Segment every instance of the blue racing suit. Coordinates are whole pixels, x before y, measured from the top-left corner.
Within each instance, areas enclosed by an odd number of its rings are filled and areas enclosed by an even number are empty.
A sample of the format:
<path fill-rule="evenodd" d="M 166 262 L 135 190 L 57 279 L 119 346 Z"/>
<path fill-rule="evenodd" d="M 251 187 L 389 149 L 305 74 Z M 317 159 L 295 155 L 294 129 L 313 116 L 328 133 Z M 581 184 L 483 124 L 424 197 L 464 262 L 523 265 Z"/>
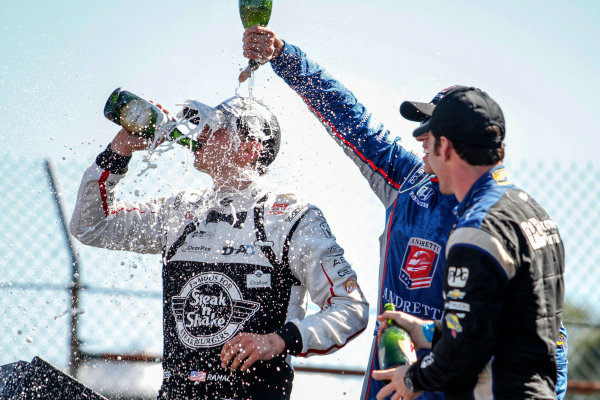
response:
<path fill-rule="evenodd" d="M 442 295 L 445 263 L 445 247 L 449 232 L 457 219 L 452 210 L 458 203 L 454 195 L 445 195 L 440 192 L 436 178 L 424 172 L 422 160 L 399 144 L 398 138 L 390 139 L 390 134 L 355 97 L 352 93 L 314 62 L 308 59 L 303 50 L 286 42 L 283 51 L 279 57 L 271 61 L 272 68 L 290 87 L 300 95 L 310 110 L 321 122 L 335 141 L 358 167 L 386 209 L 385 229 L 380 238 L 380 258 L 377 311 L 380 315 L 386 302 L 395 303 L 396 309 L 424 319 L 441 320 L 444 307 Z M 376 328 L 362 392 L 361 399 L 374 399 L 384 383 L 371 378 L 371 371 L 379 369 L 376 351 Z M 443 395 L 438 392 L 424 392 L 420 399 L 444 399 Z"/>

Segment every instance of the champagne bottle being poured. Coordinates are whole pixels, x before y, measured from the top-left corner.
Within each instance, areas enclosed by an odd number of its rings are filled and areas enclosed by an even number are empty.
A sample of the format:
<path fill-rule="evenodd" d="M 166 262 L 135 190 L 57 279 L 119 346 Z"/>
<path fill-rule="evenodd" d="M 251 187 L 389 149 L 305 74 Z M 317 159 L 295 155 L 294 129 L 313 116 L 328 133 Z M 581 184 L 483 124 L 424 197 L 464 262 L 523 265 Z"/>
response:
<path fill-rule="evenodd" d="M 247 29 L 252 26 L 256 25 L 267 26 L 270 19 L 272 8 L 272 0 L 239 0 L 239 10 L 244 29 Z M 249 70 L 254 72 L 260 65 L 255 61 L 250 59 L 248 66 Z"/>

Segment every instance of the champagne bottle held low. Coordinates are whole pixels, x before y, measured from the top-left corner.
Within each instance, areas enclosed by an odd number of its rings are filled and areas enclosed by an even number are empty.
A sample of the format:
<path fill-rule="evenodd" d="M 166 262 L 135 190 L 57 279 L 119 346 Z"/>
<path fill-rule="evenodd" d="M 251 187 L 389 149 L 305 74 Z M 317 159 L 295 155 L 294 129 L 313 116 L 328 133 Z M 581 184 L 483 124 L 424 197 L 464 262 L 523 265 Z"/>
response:
<path fill-rule="evenodd" d="M 155 134 L 158 130 L 164 129 L 168 140 L 175 140 L 183 146 L 190 148 L 194 151 L 198 151 L 201 147 L 201 143 L 183 136 L 182 132 L 176 128 L 175 124 L 170 127 L 166 115 L 158 107 L 151 103 L 130 92 L 117 88 L 112 92 L 107 101 L 104 108 L 104 114 L 106 118 L 132 132 L 149 139 L 153 139 Z"/>
<path fill-rule="evenodd" d="M 413 343 L 408 333 L 389 318 L 386 323 L 387 327 L 379 338 L 377 350 L 380 369 L 387 369 L 394 368 L 399 366 L 416 362 L 417 358 Z M 394 311 L 395 307 L 391 302 L 384 305 L 384 311 Z"/>

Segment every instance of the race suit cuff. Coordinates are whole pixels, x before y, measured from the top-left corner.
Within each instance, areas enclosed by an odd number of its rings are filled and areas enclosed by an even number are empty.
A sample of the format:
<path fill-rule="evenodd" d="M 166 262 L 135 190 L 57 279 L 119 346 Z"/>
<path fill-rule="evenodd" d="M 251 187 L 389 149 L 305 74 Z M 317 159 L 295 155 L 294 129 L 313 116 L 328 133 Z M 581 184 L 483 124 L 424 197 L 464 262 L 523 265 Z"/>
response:
<path fill-rule="evenodd" d="M 436 321 L 434 322 L 435 326 L 433 336 L 432 344 L 432 348 L 441 338 L 442 334 L 442 322 L 440 321 Z"/>
<path fill-rule="evenodd" d="M 292 75 L 294 70 L 297 69 L 300 58 L 300 49 L 283 41 L 284 45 L 283 49 L 280 55 L 275 59 L 271 60 L 271 64 L 274 71 L 277 75 L 282 76 L 287 76 Z"/>
<path fill-rule="evenodd" d="M 416 372 L 419 373 L 419 361 L 407 369 L 405 375 L 405 384 L 408 384 L 407 380 L 411 382 L 411 387 L 406 386 L 412 391 L 415 392 L 419 392 L 425 389 L 424 388 L 418 378 Z"/>
<path fill-rule="evenodd" d="M 286 322 L 284 326 L 279 329 L 275 332 L 284 340 L 285 344 L 285 349 L 288 354 L 295 355 L 300 354 L 302 350 L 302 339 L 301 334 L 298 328 L 295 324 L 291 322 Z"/>
<path fill-rule="evenodd" d="M 131 156 L 124 156 L 117 153 L 110 149 L 110 144 L 104 151 L 97 156 L 96 160 L 96 164 L 100 167 L 109 172 L 115 174 L 122 175 L 126 173 L 128 169 L 128 164 L 131 159 Z"/>

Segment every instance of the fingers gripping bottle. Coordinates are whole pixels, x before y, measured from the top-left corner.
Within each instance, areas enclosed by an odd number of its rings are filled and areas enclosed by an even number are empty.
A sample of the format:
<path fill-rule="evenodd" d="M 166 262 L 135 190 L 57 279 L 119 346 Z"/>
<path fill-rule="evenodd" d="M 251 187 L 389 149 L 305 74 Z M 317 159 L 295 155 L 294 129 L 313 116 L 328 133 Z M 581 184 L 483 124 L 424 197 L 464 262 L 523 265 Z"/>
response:
<path fill-rule="evenodd" d="M 387 327 L 379 339 L 377 348 L 379 363 L 381 369 L 388 369 L 407 364 L 414 363 L 417 359 L 413 343 L 410 338 L 409 334 L 392 320 L 388 319 L 386 323 Z M 391 302 L 384 305 L 384 311 L 394 311 L 395 307 Z"/>
<path fill-rule="evenodd" d="M 242 22 L 245 29 L 255 25 L 267 26 L 270 19 L 272 8 L 272 0 L 239 0 L 239 11 Z M 253 71 L 257 69 L 259 65 L 256 61 L 250 59 L 249 65 Z"/>
<path fill-rule="evenodd" d="M 176 128 L 175 124 L 169 123 L 165 114 L 158 107 L 151 103 L 130 92 L 117 88 L 112 92 L 107 101 L 104 108 L 104 114 L 106 118 L 130 131 L 149 139 L 153 139 L 155 134 L 159 130 L 164 129 L 167 140 L 176 140 L 178 143 L 195 151 L 200 150 L 201 144 L 184 136 L 182 132 Z"/>

